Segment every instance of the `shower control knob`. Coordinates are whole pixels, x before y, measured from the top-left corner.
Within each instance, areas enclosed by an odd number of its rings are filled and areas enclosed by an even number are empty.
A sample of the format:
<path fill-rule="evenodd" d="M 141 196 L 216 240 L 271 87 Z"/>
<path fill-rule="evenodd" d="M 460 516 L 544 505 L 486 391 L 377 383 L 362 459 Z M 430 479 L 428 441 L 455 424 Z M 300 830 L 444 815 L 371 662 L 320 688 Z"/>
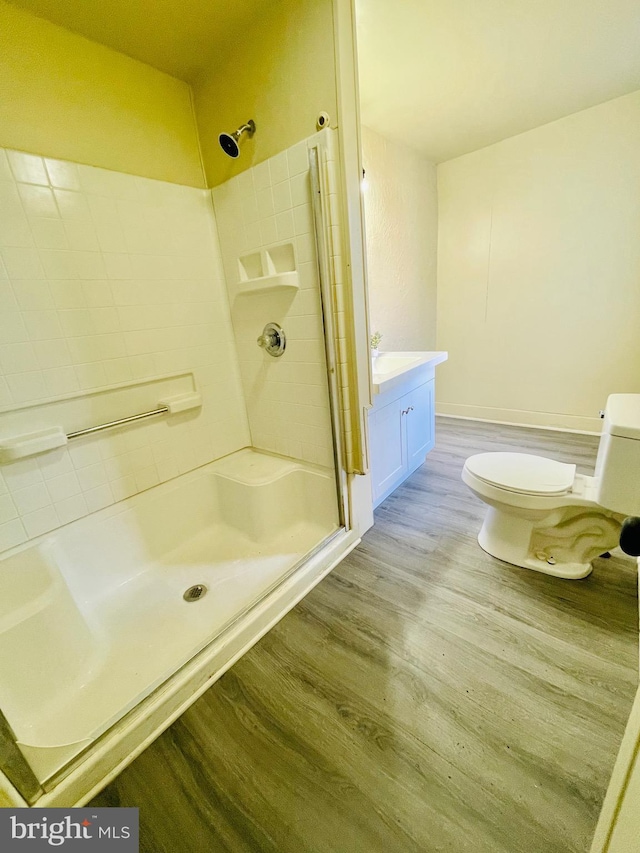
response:
<path fill-rule="evenodd" d="M 268 323 L 265 326 L 261 335 L 257 338 L 257 342 L 260 347 L 264 348 L 267 353 L 273 357 L 279 357 L 283 355 L 286 347 L 286 339 L 284 331 L 277 323 Z"/>

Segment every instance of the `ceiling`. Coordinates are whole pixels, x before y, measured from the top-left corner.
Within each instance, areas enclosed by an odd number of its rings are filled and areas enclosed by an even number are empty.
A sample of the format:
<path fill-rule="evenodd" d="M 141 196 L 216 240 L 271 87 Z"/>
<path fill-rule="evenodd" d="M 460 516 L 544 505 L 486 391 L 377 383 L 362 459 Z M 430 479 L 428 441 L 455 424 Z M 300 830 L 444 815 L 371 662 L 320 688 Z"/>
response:
<path fill-rule="evenodd" d="M 273 4 L 273 0 L 11 0 L 12 4 L 86 37 L 148 64 L 175 77 L 192 83 L 205 71 L 215 65 L 217 55 L 236 48 L 239 62 L 242 56 L 242 31 Z"/>
<path fill-rule="evenodd" d="M 418 149 L 434 162 L 444 161 L 640 88 L 640 3 L 636 0 L 401 0 L 356 0 L 362 119 L 363 123 L 386 137 Z"/>

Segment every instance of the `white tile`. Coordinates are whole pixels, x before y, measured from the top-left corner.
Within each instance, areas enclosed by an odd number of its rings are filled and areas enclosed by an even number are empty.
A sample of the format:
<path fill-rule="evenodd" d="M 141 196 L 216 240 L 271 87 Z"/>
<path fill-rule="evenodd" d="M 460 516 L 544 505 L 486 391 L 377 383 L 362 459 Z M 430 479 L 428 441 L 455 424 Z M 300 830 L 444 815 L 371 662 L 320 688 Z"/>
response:
<path fill-rule="evenodd" d="M 33 240 L 30 229 L 16 186 L 12 183 L 0 182 L 0 246 L 14 247 L 28 247 L 33 245 Z"/>
<path fill-rule="evenodd" d="M 80 190 L 81 188 L 79 176 L 76 164 L 66 161 L 45 158 L 45 164 L 50 182 L 53 187 L 70 190 Z"/>
<path fill-rule="evenodd" d="M 300 142 L 287 150 L 289 173 L 290 177 L 309 171 L 309 157 L 306 142 Z"/>
<path fill-rule="evenodd" d="M 110 484 L 114 500 L 117 502 L 125 499 L 137 493 L 136 479 L 132 473 L 123 477 L 113 480 Z"/>
<path fill-rule="evenodd" d="M 253 184 L 256 192 L 267 187 L 271 186 L 271 179 L 269 161 L 264 161 L 250 170 L 253 176 Z"/>
<path fill-rule="evenodd" d="M 60 215 L 63 220 L 87 220 L 91 215 L 88 203 L 86 198 L 82 193 L 61 189 L 54 189 L 54 195 Z"/>
<path fill-rule="evenodd" d="M 59 519 L 54 506 L 50 506 L 26 515 L 22 517 L 23 524 L 29 536 L 33 538 L 48 532 L 59 526 Z"/>
<path fill-rule="evenodd" d="M 74 470 L 69 453 L 65 447 L 37 456 L 38 466 L 44 481 L 70 473 Z"/>
<path fill-rule="evenodd" d="M 72 250 L 89 251 L 99 251 L 100 248 L 93 223 L 88 220 L 69 220 L 64 223 L 64 227 L 69 246 Z"/>
<path fill-rule="evenodd" d="M 89 308 L 91 321 L 94 329 L 97 334 L 107 334 L 117 332 L 121 330 L 118 311 L 115 307 L 104 307 L 100 308 Z"/>
<path fill-rule="evenodd" d="M 57 280 L 50 282 L 49 286 L 56 309 L 78 309 L 85 308 L 87 304 L 86 300 L 84 282 L 73 280 Z"/>
<path fill-rule="evenodd" d="M 15 280 L 11 285 L 19 306 L 23 310 L 42 310 L 54 308 L 54 303 L 49 286 L 46 280 L 25 280 Z"/>
<path fill-rule="evenodd" d="M 272 217 L 261 221 L 260 225 L 261 245 L 271 245 L 279 239 L 278 236 L 276 217 Z"/>
<path fill-rule="evenodd" d="M 293 212 L 295 229 L 296 235 L 313 234 L 313 224 L 310 205 L 304 205 L 295 208 Z"/>
<path fill-rule="evenodd" d="M 73 253 L 77 275 L 77 277 L 84 280 L 91 279 L 105 280 L 107 277 L 106 269 L 101 254 L 98 252 L 77 251 Z"/>
<path fill-rule="evenodd" d="M 74 352 L 73 347 L 78 343 L 69 339 L 77 337 L 83 337 L 95 334 L 92 315 L 90 310 L 85 308 L 70 309 L 58 311 L 61 327 L 68 342 L 72 356 Z M 84 299 L 84 292 L 81 297 Z"/>
<path fill-rule="evenodd" d="M 78 173 L 82 189 L 87 193 L 99 195 L 112 196 L 112 182 L 111 177 L 113 173 L 103 169 L 85 165 L 80 163 L 78 166 Z"/>
<path fill-rule="evenodd" d="M 17 374 L 6 377 L 7 383 L 15 403 L 22 403 L 31 402 L 47 397 L 47 391 L 42 374 L 38 372 L 31 372 L 27 373 Z"/>
<path fill-rule="evenodd" d="M 45 311 L 32 311 L 24 312 L 24 321 L 31 341 L 57 339 L 64 337 L 62 328 L 57 311 L 53 310 Z"/>
<path fill-rule="evenodd" d="M 77 470 L 96 465 L 102 461 L 99 444 L 94 440 L 90 440 L 80 441 L 76 439 L 69 444 L 69 452 L 74 468 Z"/>
<path fill-rule="evenodd" d="M 89 512 L 86 501 L 83 495 L 79 494 L 61 501 L 56 504 L 56 509 L 60 523 L 64 525 L 88 514 Z"/>
<path fill-rule="evenodd" d="M 71 355 L 66 341 L 62 339 L 57 340 L 33 341 L 32 347 L 37 359 L 38 365 L 41 369 L 48 369 L 70 365 L 72 361 Z"/>
<path fill-rule="evenodd" d="M 100 248 L 104 253 L 122 253 L 127 251 L 128 247 L 123 230 L 117 218 L 109 219 L 97 219 L 94 217 L 95 228 Z"/>
<path fill-rule="evenodd" d="M 271 179 L 272 183 L 276 184 L 289 179 L 289 175 L 288 158 L 287 151 L 284 151 L 279 154 L 271 158 L 269 162 Z"/>
<path fill-rule="evenodd" d="M 77 475 L 73 470 L 61 475 L 47 480 L 46 484 L 51 500 L 55 503 L 77 495 L 82 492 Z"/>
<path fill-rule="evenodd" d="M 285 181 L 275 185 L 273 188 L 273 200 L 276 213 L 291 209 L 292 205 L 291 193 L 289 181 Z"/>
<path fill-rule="evenodd" d="M 50 397 L 64 396 L 75 392 L 81 390 L 77 376 L 74 368 L 70 366 L 66 366 L 43 371 L 43 377 L 47 390 L 47 396 Z"/>
<path fill-rule="evenodd" d="M 296 238 L 296 246 L 298 262 L 301 264 L 315 260 L 315 245 L 311 235 L 303 235 Z"/>
<path fill-rule="evenodd" d="M 76 253 L 69 251 L 47 250 L 39 250 L 39 256 L 48 279 L 60 279 L 69 280 L 78 278 L 75 262 L 75 257 Z M 30 278 L 38 277 L 35 273 L 21 277 Z"/>
<path fill-rule="evenodd" d="M 267 187 L 256 192 L 258 212 L 259 218 L 262 219 L 273 215 L 275 211 L 272 191 L 270 187 Z"/>
<path fill-rule="evenodd" d="M 5 523 L 18 517 L 18 512 L 14 503 L 10 495 L 8 494 L 4 494 L 0 496 L 0 525 Z"/>
<path fill-rule="evenodd" d="M 28 217 L 38 217 L 57 218 L 60 216 L 52 190 L 48 187 L 40 186 L 36 186 L 31 184 L 19 183 L 18 188 L 24 209 Z"/>
<path fill-rule="evenodd" d="M 25 459 L 9 463 L 3 466 L 3 476 L 6 484 L 11 492 L 42 482 L 42 476 L 37 463 L 36 459 Z"/>
<path fill-rule="evenodd" d="M 146 445 L 146 432 L 141 432 L 137 437 L 135 432 L 129 433 L 129 443 L 132 448 L 128 456 L 130 464 L 130 469 L 134 471 L 149 467 L 154 464 L 154 458 L 152 448 Z M 137 438 L 142 441 L 142 444 L 136 447 L 131 445 Z"/>
<path fill-rule="evenodd" d="M 89 491 L 84 493 L 84 496 L 89 512 L 94 512 L 112 504 L 114 500 L 109 484 L 105 484 Z"/>
<path fill-rule="evenodd" d="M 138 491 L 142 491 L 151 488 L 159 483 L 159 479 L 155 464 L 146 468 L 136 471 L 134 475 Z"/>
<path fill-rule="evenodd" d="M 25 488 L 12 491 L 11 496 L 20 515 L 23 516 L 50 505 L 52 501 L 45 485 L 42 481 Z"/>
<path fill-rule="evenodd" d="M 247 195 L 243 198 L 242 205 L 243 220 L 245 224 L 255 222 L 259 219 L 259 215 L 257 203 L 257 199 L 255 193 L 252 193 Z"/>
<path fill-rule="evenodd" d="M 293 177 L 290 183 L 292 204 L 294 207 L 303 204 L 311 204 L 311 194 L 309 182 L 309 174 L 305 172 Z"/>
<path fill-rule="evenodd" d="M 178 476 L 179 474 L 179 469 L 178 464 L 174 456 L 169 456 L 156 461 L 156 467 L 160 481 L 165 482 Z"/>
<path fill-rule="evenodd" d="M 44 186 L 48 186 L 48 176 L 46 172 L 42 158 L 33 155 L 18 151 L 8 150 L 7 154 L 12 171 L 16 180 L 28 183 L 37 184 Z"/>
<path fill-rule="evenodd" d="M 30 220 L 31 229 L 36 246 L 42 249 L 67 249 L 69 246 L 63 223 L 57 219 L 34 218 Z"/>
<path fill-rule="evenodd" d="M 105 252 L 103 256 L 108 279 L 128 279 L 132 278 L 132 272 L 129 255 L 121 253 L 109 253 Z"/>
<path fill-rule="evenodd" d="M 28 343 L 17 343 L 0 346 L 0 365 L 5 374 L 27 372 L 33 370 L 37 370 L 39 366 L 32 345 Z"/>
<path fill-rule="evenodd" d="M 285 240 L 293 238 L 295 233 L 295 225 L 292 210 L 288 210 L 276 215 L 277 240 Z"/>
<path fill-rule="evenodd" d="M 254 251 L 262 245 L 262 240 L 260 222 L 256 222 L 245 225 L 245 232 L 247 252 L 251 252 Z"/>
<path fill-rule="evenodd" d="M 0 181 L 12 181 L 14 180 L 5 151 L 0 148 Z"/>
<path fill-rule="evenodd" d="M 130 381 L 134 378 L 130 363 L 128 358 L 106 360 L 103 364 L 107 384 L 111 385 L 115 385 Z"/>
<path fill-rule="evenodd" d="M 44 278 L 43 271 L 40 261 L 39 254 L 35 249 L 27 248 L 12 248 L 8 247 L 2 249 L 2 256 L 8 275 L 11 280 L 18 279 L 40 279 Z"/>
<path fill-rule="evenodd" d="M 108 281 L 95 280 L 82 283 L 82 289 L 85 299 L 87 307 L 103 307 L 112 306 L 114 302 L 112 291 Z"/>
<path fill-rule="evenodd" d="M 80 485 L 83 491 L 87 492 L 108 482 L 108 476 L 104 464 L 102 462 L 78 469 L 77 474 Z"/>
<path fill-rule="evenodd" d="M 8 385 L 4 377 L 0 377 L 0 406 L 10 406 L 15 402 L 12 398 Z"/>
<path fill-rule="evenodd" d="M 0 525 L 0 552 L 21 544 L 27 541 L 28 537 L 23 524 L 21 520 L 17 519 Z"/>
<path fill-rule="evenodd" d="M 16 311 L 19 307 L 13 288 L 8 280 L 0 280 L 0 311 Z"/>

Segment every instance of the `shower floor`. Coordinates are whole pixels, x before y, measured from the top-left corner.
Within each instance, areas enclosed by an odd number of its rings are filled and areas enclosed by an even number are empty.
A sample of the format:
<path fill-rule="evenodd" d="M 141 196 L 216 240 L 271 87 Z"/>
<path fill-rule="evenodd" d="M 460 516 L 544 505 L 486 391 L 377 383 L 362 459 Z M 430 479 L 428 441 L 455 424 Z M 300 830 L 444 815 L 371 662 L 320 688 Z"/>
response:
<path fill-rule="evenodd" d="M 31 620 L 30 655 L 36 662 L 39 647 L 46 666 L 42 617 L 54 624 L 64 621 L 78 636 L 62 637 L 57 677 L 42 685 L 36 678 L 0 695 L 0 705 L 15 731 L 21 748 L 40 780 L 44 780 L 85 748 L 281 582 L 308 553 L 338 528 L 333 473 L 250 451 L 243 451 L 186 476 L 184 483 L 135 496 L 132 508 L 78 524 L 83 530 L 64 529 L 31 549 L 33 559 L 40 560 L 40 587 L 48 583 L 51 589 L 39 589 L 36 576 L 34 596 L 43 606 L 19 624 L 22 642 Z M 196 583 L 208 588 L 198 601 L 186 602 L 182 594 Z M 160 524 L 162 544 L 145 541 Z M 75 638 L 83 653 L 64 653 Z M 17 639 L 10 630 L 0 633 L 9 645 Z M 79 614 L 64 618 L 70 607 L 78 609 Z M 141 560 L 144 551 L 154 552 L 151 559 Z"/>

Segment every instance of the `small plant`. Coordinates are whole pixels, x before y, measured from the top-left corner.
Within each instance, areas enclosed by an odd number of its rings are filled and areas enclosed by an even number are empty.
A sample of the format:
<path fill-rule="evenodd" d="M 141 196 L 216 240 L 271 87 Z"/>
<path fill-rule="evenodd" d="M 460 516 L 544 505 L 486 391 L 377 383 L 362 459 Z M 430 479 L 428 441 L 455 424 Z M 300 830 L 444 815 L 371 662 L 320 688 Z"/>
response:
<path fill-rule="evenodd" d="M 382 339 L 383 335 L 379 331 L 375 331 L 371 336 L 370 341 L 370 345 L 371 349 L 378 349 Z"/>

